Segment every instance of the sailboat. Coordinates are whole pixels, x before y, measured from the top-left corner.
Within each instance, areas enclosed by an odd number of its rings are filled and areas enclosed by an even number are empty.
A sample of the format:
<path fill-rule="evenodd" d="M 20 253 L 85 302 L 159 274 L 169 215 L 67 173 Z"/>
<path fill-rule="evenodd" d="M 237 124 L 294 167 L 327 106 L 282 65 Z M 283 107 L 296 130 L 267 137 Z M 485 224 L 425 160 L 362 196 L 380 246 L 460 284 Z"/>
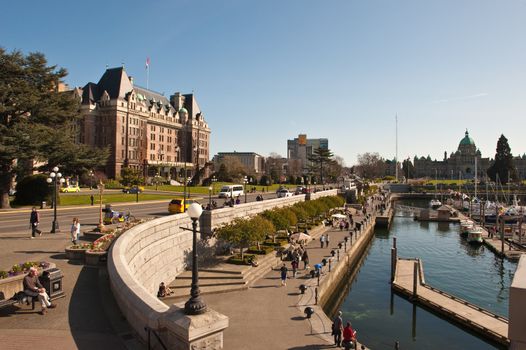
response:
<path fill-rule="evenodd" d="M 437 186 L 438 178 L 438 174 L 436 168 L 435 170 L 435 198 L 431 199 L 429 206 L 432 209 L 437 209 L 442 206 L 442 205 L 441 201 L 436 198 Z"/>

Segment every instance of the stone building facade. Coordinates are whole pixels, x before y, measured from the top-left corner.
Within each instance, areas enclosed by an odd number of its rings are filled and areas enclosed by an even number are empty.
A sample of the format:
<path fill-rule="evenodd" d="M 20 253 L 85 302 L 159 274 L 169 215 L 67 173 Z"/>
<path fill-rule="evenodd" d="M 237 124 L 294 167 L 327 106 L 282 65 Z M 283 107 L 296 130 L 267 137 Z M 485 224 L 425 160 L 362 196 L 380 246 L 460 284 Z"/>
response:
<path fill-rule="evenodd" d="M 245 168 L 248 174 L 251 174 L 259 177 L 261 175 L 265 172 L 265 157 L 253 152 L 220 152 L 214 156 L 213 161 L 215 169 L 219 169 L 220 164 L 227 158 L 234 158 L 240 161 L 240 162 Z"/>
<path fill-rule="evenodd" d="M 211 131 L 193 94 L 183 94 L 176 92 L 168 98 L 162 94 L 135 85 L 132 77 L 128 75 L 123 67 L 106 69 L 98 83 L 88 83 L 79 91 L 82 98 L 81 109 L 82 118 L 79 127 L 79 142 L 99 147 L 110 146 L 110 155 L 106 168 L 106 175 L 111 178 L 119 177 L 123 168 L 129 167 L 142 171 L 145 177 L 158 175 L 171 179 L 192 176 L 196 170 L 202 170 L 208 162 Z"/>
<path fill-rule="evenodd" d="M 287 157 L 289 172 L 292 174 L 298 175 L 305 171 L 305 169 L 311 162 L 307 159 L 314 154 L 315 149 L 329 149 L 327 138 L 311 139 L 307 139 L 307 134 L 300 134 L 298 137 L 292 140 L 287 140 Z"/>
<path fill-rule="evenodd" d="M 485 177 L 487 170 L 491 164 L 490 158 L 482 158 L 480 150 L 476 146 L 474 140 L 469 136 L 469 132 L 466 130 L 464 138 L 460 142 L 457 151 L 451 153 L 448 158 L 447 152 L 444 152 L 444 157 L 442 161 L 433 160 L 429 157 L 419 157 L 415 156 L 413 160 L 414 170 L 413 177 L 417 178 L 424 177 L 443 179 L 473 179 L 475 176 L 475 159 L 477 159 L 477 168 L 478 178 L 481 179 Z"/>

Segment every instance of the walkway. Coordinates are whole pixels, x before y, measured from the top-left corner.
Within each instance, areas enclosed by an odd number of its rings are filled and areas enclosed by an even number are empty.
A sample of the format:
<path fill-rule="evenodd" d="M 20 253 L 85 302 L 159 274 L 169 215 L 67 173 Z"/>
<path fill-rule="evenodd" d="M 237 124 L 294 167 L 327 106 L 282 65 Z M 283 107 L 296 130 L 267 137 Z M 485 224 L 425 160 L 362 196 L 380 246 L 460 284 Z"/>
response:
<path fill-rule="evenodd" d="M 331 334 L 331 321 L 321 310 L 315 313 L 310 320 L 305 318 L 303 307 L 299 307 L 300 299 L 300 285 L 312 280 L 307 270 L 303 270 L 303 262 L 300 263 L 300 269 L 296 279 L 292 278 L 290 262 L 286 262 L 289 272 L 289 278 L 285 287 L 280 286 L 280 277 L 279 266 L 255 282 L 246 290 L 217 294 L 213 294 L 202 296 L 206 303 L 215 310 L 229 316 L 229 326 L 224 332 L 224 349 L 248 349 L 252 350 L 285 349 L 297 350 L 302 349 L 330 349 L 335 347 Z M 331 257 L 330 252 L 349 235 L 348 231 L 327 227 L 316 235 L 307 248 L 311 267 L 325 258 Z M 318 237 L 322 234 L 328 234 L 330 238 L 330 245 L 321 249 Z M 351 321 L 358 330 L 358 340 L 360 324 L 351 320 L 348 314 L 343 313 L 344 322 Z M 362 216 L 353 213 L 354 221 L 360 221 Z"/>
<path fill-rule="evenodd" d="M 435 288 L 425 285 L 425 278 L 421 269 L 417 276 L 417 291 L 416 302 L 420 303 L 441 314 L 479 333 L 484 337 L 504 345 L 509 345 L 508 334 L 508 320 L 461 299 L 448 294 Z M 397 259 L 395 277 L 392 286 L 395 290 L 413 299 L 414 266 L 419 262 L 413 259 Z"/>

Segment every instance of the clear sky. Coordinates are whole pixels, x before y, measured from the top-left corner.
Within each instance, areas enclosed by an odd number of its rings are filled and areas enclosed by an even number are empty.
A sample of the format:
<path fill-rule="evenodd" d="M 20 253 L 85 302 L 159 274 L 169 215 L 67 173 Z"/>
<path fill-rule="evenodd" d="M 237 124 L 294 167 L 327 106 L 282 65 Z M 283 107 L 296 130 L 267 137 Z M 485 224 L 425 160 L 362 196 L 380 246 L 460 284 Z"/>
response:
<path fill-rule="evenodd" d="M 90 81 L 97 82 L 107 66 L 114 67 L 123 64 L 139 85 L 146 85 L 145 59 L 151 57 L 150 88 L 168 95 L 176 91 L 187 93 L 194 91 L 212 131 L 211 155 L 221 151 L 253 151 L 265 155 L 276 152 L 286 157 L 286 140 L 305 132 L 310 138 L 327 137 L 331 151 L 345 159 L 347 165 L 354 164 L 358 153 L 377 152 L 390 160 L 395 156 L 395 114 L 398 114 L 399 159 L 417 154 L 442 159 L 444 151 L 454 152 L 467 127 L 484 156 L 494 156 L 497 139 L 502 133 L 508 138 L 513 154 L 526 153 L 526 0 L 341 0 L 337 1 L 283 0 L 253 1 L 249 0 L 63 1 L 32 1 L 11 1 L 0 14 L 0 45 L 9 50 L 42 51 L 52 63 L 69 69 L 68 84 L 81 87 Z"/>

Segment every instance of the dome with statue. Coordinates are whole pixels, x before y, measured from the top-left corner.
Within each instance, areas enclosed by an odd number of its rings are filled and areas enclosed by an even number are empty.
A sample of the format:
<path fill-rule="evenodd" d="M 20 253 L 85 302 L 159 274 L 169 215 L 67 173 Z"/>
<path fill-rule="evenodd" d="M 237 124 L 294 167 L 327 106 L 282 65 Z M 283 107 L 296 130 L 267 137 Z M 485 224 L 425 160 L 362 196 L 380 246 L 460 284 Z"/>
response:
<path fill-rule="evenodd" d="M 474 141 L 469 135 L 468 129 L 467 131 L 466 129 L 465 136 L 460 142 L 459 147 L 462 146 L 475 146 L 475 142 Z"/>

